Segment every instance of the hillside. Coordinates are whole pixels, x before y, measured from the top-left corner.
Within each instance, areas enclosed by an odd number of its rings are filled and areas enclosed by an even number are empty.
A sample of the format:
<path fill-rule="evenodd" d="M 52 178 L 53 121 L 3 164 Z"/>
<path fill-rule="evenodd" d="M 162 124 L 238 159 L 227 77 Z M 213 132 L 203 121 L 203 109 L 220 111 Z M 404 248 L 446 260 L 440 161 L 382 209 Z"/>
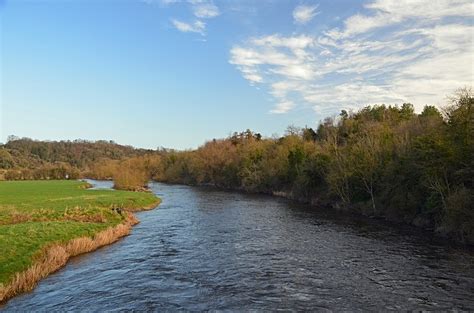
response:
<path fill-rule="evenodd" d="M 121 160 L 127 158 L 141 156 L 152 153 L 154 150 L 139 149 L 129 146 L 118 144 L 112 141 L 107 141 L 103 140 L 97 141 L 76 140 L 72 141 L 40 141 L 27 138 L 21 138 L 10 136 L 8 141 L 5 145 L 0 145 L 0 179 L 50 179 L 76 178 L 89 171 L 95 164 L 106 161 L 115 160 Z"/>

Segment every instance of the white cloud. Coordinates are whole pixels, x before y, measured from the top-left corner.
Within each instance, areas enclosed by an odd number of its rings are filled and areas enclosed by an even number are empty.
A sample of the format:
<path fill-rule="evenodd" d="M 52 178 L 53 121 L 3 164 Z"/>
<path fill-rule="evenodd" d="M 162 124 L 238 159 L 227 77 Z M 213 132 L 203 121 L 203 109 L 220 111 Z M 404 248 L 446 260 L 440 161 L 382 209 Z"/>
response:
<path fill-rule="evenodd" d="M 197 19 L 193 22 L 178 20 L 173 18 L 171 21 L 174 27 L 180 31 L 185 32 L 189 32 L 198 33 L 205 37 L 206 24 L 203 21 L 203 19 L 209 19 L 214 18 L 220 15 L 219 8 L 210 0 L 142 0 L 143 2 L 151 4 L 158 1 L 165 6 L 177 4 L 181 4 L 187 6 L 193 13 L 193 14 Z M 205 41 L 201 36 L 200 41 Z"/>
<path fill-rule="evenodd" d="M 345 37 L 363 33 L 379 27 L 388 26 L 391 24 L 401 21 L 401 17 L 397 15 L 394 15 L 386 13 L 380 13 L 373 16 L 366 16 L 357 14 L 348 18 L 345 22 L 345 31 L 341 36 Z"/>
<path fill-rule="evenodd" d="M 180 31 L 183 32 L 190 32 L 199 33 L 204 36 L 205 27 L 205 23 L 201 21 L 198 20 L 191 24 L 174 19 L 171 20 L 171 21 L 175 28 Z"/>
<path fill-rule="evenodd" d="M 465 17 L 474 16 L 474 2 L 467 0 L 438 0 L 434 1 L 424 0 L 412 0 L 408 1 L 392 0 L 379 0 L 368 3 L 365 7 L 369 9 L 376 10 L 399 16 L 405 19 L 415 17 L 421 17 L 428 20 L 435 19 L 439 19 L 456 16 Z"/>
<path fill-rule="evenodd" d="M 463 0 L 413 0 L 409 1 L 391 0 L 378 0 L 368 3 L 365 7 L 374 11 L 374 15 L 365 15 L 357 14 L 350 17 L 345 21 L 345 31 L 338 35 L 345 37 L 361 34 L 374 29 L 385 27 L 412 19 L 420 19 L 419 22 L 424 23 L 438 22 L 442 19 L 448 17 L 474 17 L 474 2 Z"/>
<path fill-rule="evenodd" d="M 413 0 L 409 2 L 396 0 L 374 0 L 365 5 L 366 13 L 353 15 L 344 20 L 340 29 L 330 29 L 318 35 L 296 34 L 289 36 L 275 34 L 249 39 L 230 50 L 230 63 L 235 65 L 252 85 L 259 85 L 265 88 L 275 100 L 276 104 L 271 113 L 284 113 L 294 108 L 297 103 L 312 107 L 319 114 L 332 114 L 343 108 L 349 109 L 377 103 L 398 104 L 408 101 L 413 102 L 418 110 L 425 104 L 442 104 L 446 95 L 465 85 L 472 85 L 474 78 L 474 27 L 470 18 L 474 15 L 474 3 L 470 0 Z"/>
<path fill-rule="evenodd" d="M 193 9 L 194 15 L 199 18 L 213 18 L 219 15 L 220 13 L 218 7 L 216 6 L 212 3 L 200 3 L 196 5 L 195 5 Z"/>
<path fill-rule="evenodd" d="M 293 37 L 284 37 L 276 35 L 270 35 L 272 36 L 267 36 L 251 40 L 256 45 L 261 46 L 268 45 L 274 47 L 285 47 L 293 50 L 302 49 L 306 48 L 314 43 L 314 39 L 310 36 L 304 35 Z"/>
<path fill-rule="evenodd" d="M 140 0 L 141 2 L 149 5 L 160 4 L 164 6 L 181 2 L 181 0 Z"/>
<path fill-rule="evenodd" d="M 312 49 L 315 43 L 315 39 L 305 35 L 289 37 L 285 37 L 276 35 L 250 39 L 247 47 L 234 46 L 231 50 L 231 54 L 230 63 L 236 65 L 244 77 L 252 84 L 263 83 L 267 83 L 271 84 L 271 94 L 277 99 L 278 103 L 275 109 L 271 110 L 272 113 L 284 113 L 295 107 L 295 102 L 289 99 L 290 95 L 296 91 L 304 91 L 299 88 L 314 79 L 318 72 L 313 61 L 313 56 L 307 50 Z M 284 77 L 287 79 L 279 81 L 277 77 Z"/>
<path fill-rule="evenodd" d="M 305 24 L 312 20 L 319 12 L 316 11 L 318 7 L 317 5 L 312 6 L 304 5 L 299 5 L 294 9 L 293 14 L 294 22 L 298 24 Z"/>
<path fill-rule="evenodd" d="M 275 108 L 270 111 L 271 113 L 280 114 L 285 113 L 289 111 L 295 106 L 293 102 L 291 101 L 284 101 L 279 103 L 278 103 Z"/>

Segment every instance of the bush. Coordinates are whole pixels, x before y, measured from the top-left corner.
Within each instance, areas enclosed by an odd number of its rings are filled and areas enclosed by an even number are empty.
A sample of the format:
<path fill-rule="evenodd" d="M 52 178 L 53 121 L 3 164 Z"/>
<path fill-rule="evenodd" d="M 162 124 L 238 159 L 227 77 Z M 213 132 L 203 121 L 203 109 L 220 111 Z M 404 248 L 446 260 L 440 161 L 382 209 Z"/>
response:
<path fill-rule="evenodd" d="M 474 242 L 474 196 L 471 191 L 466 188 L 461 188 L 448 197 L 447 202 L 447 210 L 446 215 L 443 221 L 441 229 L 443 232 L 452 233 L 456 235 L 461 242 Z"/>
<path fill-rule="evenodd" d="M 6 149 L 0 148 L 0 169 L 9 169 L 14 167 L 14 162 L 13 158 L 9 152 Z"/>
<path fill-rule="evenodd" d="M 134 160 L 128 160 L 123 162 L 118 166 L 116 171 L 113 175 L 115 189 L 124 190 L 139 191 L 147 189 L 147 185 L 149 178 L 145 170 L 138 162 L 134 162 Z"/>

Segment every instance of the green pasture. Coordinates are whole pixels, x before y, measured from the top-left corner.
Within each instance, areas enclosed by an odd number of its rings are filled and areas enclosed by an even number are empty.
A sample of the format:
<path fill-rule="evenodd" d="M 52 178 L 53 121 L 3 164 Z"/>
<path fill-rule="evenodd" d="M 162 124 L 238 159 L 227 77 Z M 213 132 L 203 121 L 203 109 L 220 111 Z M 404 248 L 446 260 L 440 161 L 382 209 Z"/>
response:
<path fill-rule="evenodd" d="M 15 273 L 27 269 L 45 246 L 55 243 L 68 241 L 75 238 L 86 236 L 92 236 L 98 232 L 123 221 L 124 216 L 113 209 L 120 208 L 137 210 L 157 204 L 159 200 L 156 196 L 150 193 L 109 190 L 88 190 L 85 183 L 78 181 L 0 181 L 0 284 L 5 284 L 12 278 Z"/>

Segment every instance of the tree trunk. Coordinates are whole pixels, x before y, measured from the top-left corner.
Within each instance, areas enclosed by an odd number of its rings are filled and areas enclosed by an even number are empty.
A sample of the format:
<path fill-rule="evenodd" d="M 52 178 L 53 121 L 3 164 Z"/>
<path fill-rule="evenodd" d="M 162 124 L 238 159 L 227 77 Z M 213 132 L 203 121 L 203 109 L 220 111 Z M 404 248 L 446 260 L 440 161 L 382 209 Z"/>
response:
<path fill-rule="evenodd" d="M 366 179 L 363 179 L 363 181 L 367 191 L 369 194 L 371 198 L 372 207 L 373 211 L 373 213 L 375 216 L 377 212 L 376 207 L 374 195 L 373 184 L 373 178 L 372 180 L 371 178 L 369 183 Z"/>

